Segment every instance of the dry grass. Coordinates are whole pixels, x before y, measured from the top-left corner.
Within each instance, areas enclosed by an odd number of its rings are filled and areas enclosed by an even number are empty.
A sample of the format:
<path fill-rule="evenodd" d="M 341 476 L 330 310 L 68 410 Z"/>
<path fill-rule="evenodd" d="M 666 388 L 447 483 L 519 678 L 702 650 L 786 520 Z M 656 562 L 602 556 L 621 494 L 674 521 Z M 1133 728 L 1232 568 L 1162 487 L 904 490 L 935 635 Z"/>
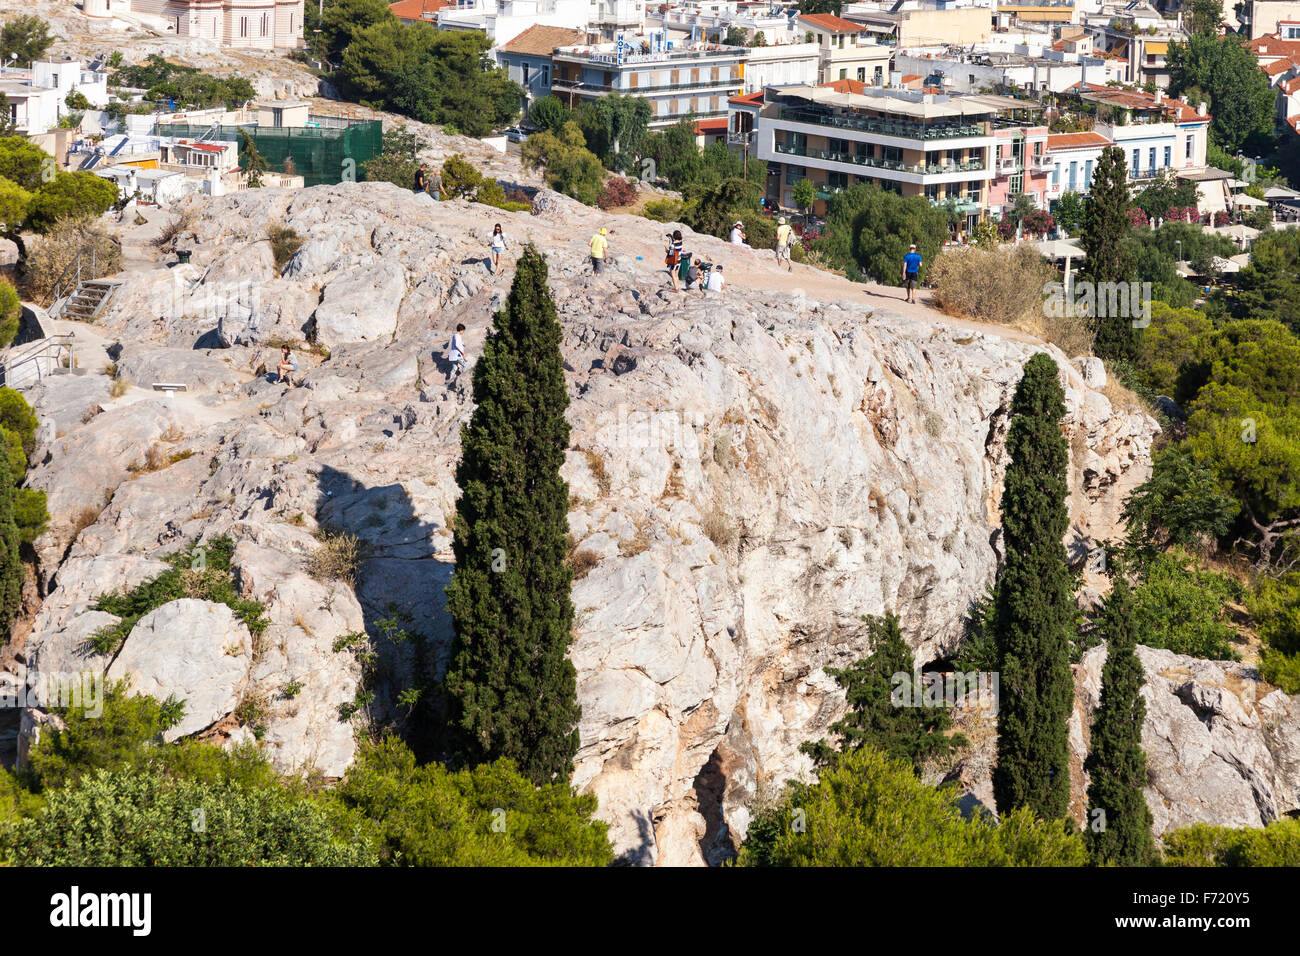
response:
<path fill-rule="evenodd" d="M 316 533 L 321 546 L 308 558 L 307 567 L 308 573 L 319 580 L 339 580 L 349 584 L 355 584 L 357 573 L 365 557 L 365 545 L 359 538 L 347 532 L 322 530 Z"/>
<path fill-rule="evenodd" d="M 1056 271 L 1029 245 L 1010 248 L 986 248 L 974 246 L 945 252 L 935 261 L 930 277 L 935 286 L 935 300 L 944 311 L 952 315 L 1016 328 L 1058 346 L 1069 356 L 1091 354 L 1093 336 L 1083 316 L 1049 316 L 1044 306 L 1044 285 L 1058 279 Z"/>
<path fill-rule="evenodd" d="M 596 552 L 589 549 L 574 550 L 568 557 L 566 562 L 571 570 L 574 581 L 580 580 L 601 563 L 601 556 Z"/>
<path fill-rule="evenodd" d="M 712 456 L 715 463 L 724 470 L 730 467 L 735 458 L 730 435 L 724 432 L 717 435 L 714 440 L 712 450 Z"/>
<path fill-rule="evenodd" d="M 84 529 L 94 524 L 97 520 L 101 510 L 90 506 L 86 506 L 81 509 L 72 516 L 71 526 L 72 534 L 72 538 L 76 538 Z"/>
<path fill-rule="evenodd" d="M 283 268 L 304 243 L 305 239 L 292 228 L 282 223 L 273 223 L 267 227 L 267 237 L 270 242 L 277 270 Z"/>
<path fill-rule="evenodd" d="M 185 437 L 183 431 L 176 426 L 173 422 L 159 436 L 161 441 L 168 443 L 174 443 L 180 441 Z"/>
<path fill-rule="evenodd" d="M 163 227 L 159 235 L 153 241 L 154 247 L 164 247 L 180 235 L 192 230 L 196 217 L 194 210 L 190 208 L 186 208 L 173 213 Z"/>
<path fill-rule="evenodd" d="M 97 219 L 86 217 L 65 217 L 57 220 L 46 235 L 32 241 L 26 259 L 26 271 L 23 281 L 24 297 L 45 306 L 51 305 L 55 285 L 64 271 L 82 249 L 90 245 L 94 245 L 93 269 L 91 256 L 83 257 L 82 279 L 93 279 L 115 274 L 121 270 L 122 256 L 120 245 L 110 236 L 104 224 Z"/>
<path fill-rule="evenodd" d="M 147 451 L 143 460 L 135 462 L 128 466 L 128 471 L 137 474 L 144 474 L 158 471 L 164 468 L 169 464 L 166 454 L 159 444 L 153 443 Z"/>
<path fill-rule="evenodd" d="M 604 459 L 596 452 L 592 450 L 585 450 L 584 456 L 589 468 L 602 496 L 608 496 L 611 490 L 612 482 L 606 469 Z"/>
<path fill-rule="evenodd" d="M 119 398 L 126 394 L 132 384 L 129 379 L 121 376 L 116 376 L 113 379 L 109 389 L 109 394 L 111 398 Z"/>
<path fill-rule="evenodd" d="M 1144 412 L 1148 414 L 1154 414 L 1154 409 L 1134 392 L 1119 382 L 1114 375 L 1107 375 L 1106 384 L 1101 390 L 1114 409 L 1131 412 Z"/>
<path fill-rule="evenodd" d="M 624 557 L 631 557 L 641 554 L 650 548 L 650 537 L 644 521 L 637 521 L 635 535 L 631 539 L 619 542 L 619 552 Z"/>
<path fill-rule="evenodd" d="M 739 536 L 733 522 L 723 513 L 716 506 L 702 517 L 701 527 L 705 535 L 721 550 L 725 550 L 733 545 Z"/>

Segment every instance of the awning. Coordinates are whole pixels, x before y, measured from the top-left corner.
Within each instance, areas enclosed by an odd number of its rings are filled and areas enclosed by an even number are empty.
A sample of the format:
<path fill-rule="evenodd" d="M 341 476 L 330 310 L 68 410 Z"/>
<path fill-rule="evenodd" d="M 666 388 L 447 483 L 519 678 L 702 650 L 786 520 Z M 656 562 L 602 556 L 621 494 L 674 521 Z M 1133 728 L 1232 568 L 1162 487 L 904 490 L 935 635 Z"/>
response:
<path fill-rule="evenodd" d="M 1168 53 L 1168 41 L 1150 41 L 1145 44 L 1145 53 L 1148 55 L 1164 55 Z"/>
<path fill-rule="evenodd" d="M 1231 196 L 1231 201 L 1233 205 L 1241 206 L 1262 207 L 1269 205 L 1266 201 L 1248 195 L 1244 193 L 1239 193 Z"/>

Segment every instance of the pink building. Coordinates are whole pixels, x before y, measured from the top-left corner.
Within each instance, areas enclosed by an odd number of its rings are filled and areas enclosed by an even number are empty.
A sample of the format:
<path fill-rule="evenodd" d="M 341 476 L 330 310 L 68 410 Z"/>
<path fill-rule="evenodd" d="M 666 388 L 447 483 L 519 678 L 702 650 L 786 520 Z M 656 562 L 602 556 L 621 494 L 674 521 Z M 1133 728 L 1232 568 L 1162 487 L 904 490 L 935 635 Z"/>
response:
<path fill-rule="evenodd" d="M 1048 127 L 1044 126 L 1024 126 L 1008 125 L 994 129 L 993 164 L 993 177 L 989 184 L 987 209 L 994 214 L 1010 210 L 1017 194 L 1028 194 L 1039 208 L 1047 209 L 1050 164 L 1047 158 Z"/>

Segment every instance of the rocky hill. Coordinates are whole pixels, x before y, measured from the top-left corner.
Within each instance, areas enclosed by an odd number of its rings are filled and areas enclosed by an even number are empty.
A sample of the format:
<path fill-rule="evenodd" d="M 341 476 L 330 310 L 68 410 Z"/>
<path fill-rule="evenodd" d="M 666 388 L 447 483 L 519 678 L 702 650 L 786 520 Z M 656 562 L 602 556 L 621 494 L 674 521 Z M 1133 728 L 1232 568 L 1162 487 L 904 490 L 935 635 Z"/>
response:
<path fill-rule="evenodd" d="M 687 232 L 687 248 L 727 267 L 729 291 L 703 299 L 669 291 L 656 222 L 609 216 L 543 191 L 531 215 L 421 197 L 384 183 L 242 193 L 193 203 L 193 222 L 173 243 L 193 252 L 191 264 L 166 267 L 170 253 L 126 236 L 132 267 L 95 326 L 76 326 L 80 375 L 56 376 L 26 390 L 44 424 L 30 482 L 47 490 L 54 526 L 37 543 L 42 602 L 10 669 L 59 672 L 93 665 L 189 701 L 186 732 L 247 739 L 232 711 L 250 697 L 265 703 L 263 743 L 279 767 L 343 775 L 355 750 L 354 725 L 340 717 L 357 699 L 362 667 L 339 638 L 370 632 L 382 663 L 369 714 L 403 719 L 394 697 L 411 678 L 414 654 L 381 638 L 397 614 L 432 642 L 434 669 L 444 667 L 452 633 L 444 606 L 460 427 L 471 411 L 464 386 L 444 386 L 449 330 L 465 322 L 471 363 L 506 292 L 519 244 L 532 240 L 547 254 L 564 336 L 573 441 L 564 471 L 571 490 L 581 734 L 574 784 L 597 795 L 619 851 L 629 862 L 675 864 L 719 860 L 743 833 L 757 795 L 809 769 L 797 749 L 841 714 L 844 699 L 824 670 L 866 654 L 864 616 L 895 609 L 921 664 L 945 658 L 998 564 L 998 504 L 1009 402 L 1023 362 L 1037 350 L 1052 350 L 1065 378 L 1071 458 L 1070 553 L 1081 560 L 1093 541 L 1113 535 L 1124 493 L 1148 474 L 1155 421 L 1107 399 L 1100 363 L 1070 357 L 1003 329 L 954 322 L 804 266 L 778 273 L 769 256 Z M 1184 789 L 1157 789 L 1170 806 L 1157 822 L 1257 822 L 1296 806 L 1298 701 L 1260 687 L 1245 717 L 1187 660 L 1160 661 L 1182 706 L 1152 710 L 1148 748 Z M 166 605 L 139 622 L 115 657 L 87 653 L 86 639 L 114 617 L 88 608 L 98 595 L 133 586 L 166 567 L 158 558 L 219 534 L 234 539 L 233 570 L 242 595 L 264 603 L 271 625 L 255 640 L 226 607 L 189 599 Z M 311 573 L 319 528 L 350 531 L 369 545 L 354 584 Z M 303 357 L 302 388 L 269 382 L 280 342 L 309 335 L 319 344 Z M 610 226 L 614 261 L 601 277 L 590 274 L 585 240 L 600 225 Z M 278 269 L 266 229 L 283 223 L 307 241 Z M 512 242 L 499 277 L 486 264 L 488 235 L 499 220 Z M 988 784 L 979 748 L 958 772 L 977 800 Z M 1100 663 L 1088 658 L 1080 669 L 1080 729 L 1085 719 Z M 1220 787 L 1210 796 L 1193 775 L 1213 751 Z M 1236 691 L 1255 680 L 1248 668 L 1218 672 Z M 136 384 L 115 398 L 103 365 Z M 170 400 L 148 389 L 156 381 L 188 385 Z M 1234 724 L 1209 726 L 1230 709 Z M 1188 714 L 1211 728 L 1194 734 Z"/>

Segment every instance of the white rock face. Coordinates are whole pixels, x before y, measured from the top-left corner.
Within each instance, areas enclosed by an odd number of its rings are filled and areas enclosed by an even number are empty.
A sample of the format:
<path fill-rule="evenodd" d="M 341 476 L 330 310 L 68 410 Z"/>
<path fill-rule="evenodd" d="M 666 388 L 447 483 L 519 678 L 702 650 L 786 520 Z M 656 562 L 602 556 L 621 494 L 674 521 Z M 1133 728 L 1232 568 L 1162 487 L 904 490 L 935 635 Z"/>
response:
<path fill-rule="evenodd" d="M 279 767 L 341 775 L 354 755 L 354 726 L 342 714 L 370 693 L 369 717 L 411 730 L 396 697 L 417 679 L 444 673 L 453 638 L 442 591 L 450 577 L 460 429 L 472 410 L 466 387 L 444 388 L 449 331 L 463 321 L 472 365 L 509 288 L 514 251 L 497 277 L 483 264 L 493 221 L 502 221 L 515 249 L 532 240 L 546 253 L 563 335 L 572 437 L 563 472 L 571 491 L 570 529 L 578 549 L 599 559 L 573 589 L 581 722 L 574 784 L 596 794 L 620 854 L 642 864 L 716 861 L 745 830 L 754 794 L 809 769 L 797 746 L 825 734 L 844 702 L 826 671 L 869 653 L 863 616 L 896 610 L 921 663 L 953 649 L 969 606 L 995 574 L 1008 407 L 1024 362 L 1043 347 L 1003 330 L 895 315 L 851 283 L 801 266 L 792 280 L 762 255 L 686 231 L 689 249 L 727 267 L 732 292 L 704 299 L 672 293 L 659 273 L 661 225 L 600 212 L 545 193 L 537 216 L 420 200 L 392 184 L 362 183 L 297 191 L 254 190 L 202 203 L 194 228 L 193 287 L 147 273 L 129 275 L 95 324 L 127 350 L 191 349 L 224 318 L 231 348 L 196 352 L 238 374 L 236 387 L 177 397 L 170 411 L 148 401 L 106 409 L 83 422 L 67 411 L 95 398 L 54 378 L 31 393 L 39 414 L 54 408 L 68 433 L 39 449 L 30 483 L 50 490 L 54 526 L 36 543 L 46 598 L 26 651 L 64 661 L 92 622 L 71 626 L 99 594 L 137 584 L 160 557 L 217 534 L 233 537 L 235 578 L 243 596 L 264 603 L 270 623 L 254 659 L 207 652 L 200 667 L 221 675 L 212 692 L 175 661 L 181 638 L 130 639 L 116 661 L 203 696 L 190 710 L 210 723 L 227 715 L 237 691 L 268 701 L 264 745 Z M 1147 477 L 1154 420 L 1110 405 L 1057 350 L 1048 348 L 1062 370 L 1071 453 L 1069 550 L 1080 557 L 1094 540 L 1112 537 L 1125 490 Z M 287 222 L 307 241 L 283 276 L 263 280 L 252 315 L 202 275 L 236 276 L 241 255 L 260 273 L 269 222 Z M 319 527 L 347 530 L 369 546 L 353 587 L 306 573 Z M 298 341 L 312 325 L 330 357 L 300 349 L 306 387 L 288 389 L 254 373 L 278 354 L 261 344 L 276 336 Z M 613 261 L 602 277 L 589 274 L 586 239 L 598 225 L 610 226 Z M 193 454 L 148 475 L 128 471 L 154 441 Z M 369 684 L 343 638 L 369 632 L 378 672 Z M 384 638 L 399 613 L 425 643 Z M 178 303 L 161 325 L 151 307 L 162 291 Z M 221 315 L 192 306 L 200 294 L 231 307 Z M 91 525 L 72 520 L 88 499 L 96 504 Z"/>
<path fill-rule="evenodd" d="M 164 604 L 139 620 L 105 674 L 110 681 L 127 678 L 133 691 L 162 700 L 172 696 L 186 703 L 183 720 L 163 734 L 169 741 L 204 730 L 235 709 L 248 677 L 253 648 L 248 629 L 226 605 L 191 599 L 181 599 Z"/>
<path fill-rule="evenodd" d="M 1148 711 L 1141 731 L 1150 782 L 1146 792 L 1156 834 L 1195 822 L 1231 826 L 1262 826 L 1300 808 L 1300 700 L 1259 681 L 1256 670 L 1241 663 L 1207 661 L 1140 646 L 1137 651 L 1148 679 L 1142 693 Z M 1087 652 L 1077 670 L 1079 728 L 1088 727 L 1099 700 L 1099 686 L 1107 648 L 1101 645 Z M 1072 746 L 1080 763 L 1084 754 L 1082 734 L 1072 734 Z M 1082 773 L 1078 790 L 1086 794 L 1087 777 Z"/>

